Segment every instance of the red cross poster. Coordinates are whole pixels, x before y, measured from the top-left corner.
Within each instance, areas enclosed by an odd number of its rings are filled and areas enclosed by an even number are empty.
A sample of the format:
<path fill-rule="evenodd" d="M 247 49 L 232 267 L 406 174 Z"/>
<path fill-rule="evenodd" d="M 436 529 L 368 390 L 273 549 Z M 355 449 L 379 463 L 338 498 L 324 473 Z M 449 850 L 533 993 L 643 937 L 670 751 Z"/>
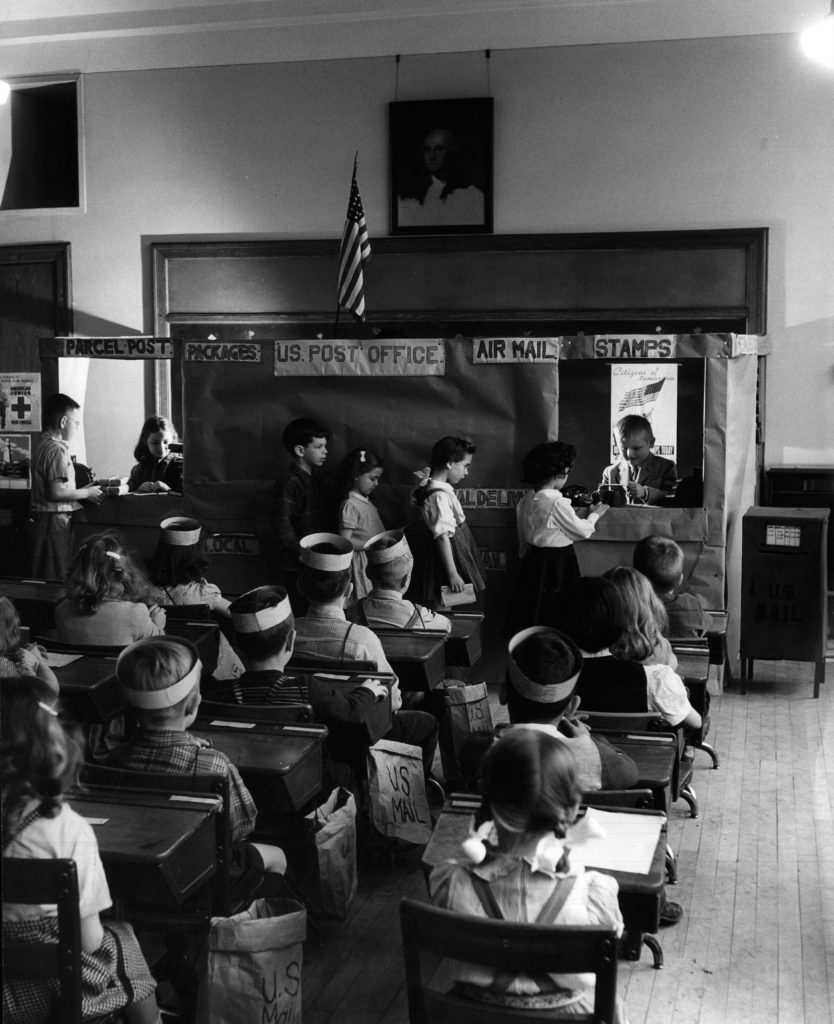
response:
<path fill-rule="evenodd" d="M 0 431 L 21 432 L 39 432 L 41 428 L 41 390 L 40 373 L 0 373 Z"/>

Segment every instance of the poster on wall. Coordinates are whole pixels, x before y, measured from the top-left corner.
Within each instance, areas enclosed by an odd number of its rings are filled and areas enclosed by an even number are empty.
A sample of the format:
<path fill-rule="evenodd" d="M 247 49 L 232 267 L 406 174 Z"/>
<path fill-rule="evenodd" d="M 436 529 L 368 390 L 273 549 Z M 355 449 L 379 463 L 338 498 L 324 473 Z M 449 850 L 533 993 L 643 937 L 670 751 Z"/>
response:
<path fill-rule="evenodd" d="M 610 411 L 611 437 L 611 462 L 617 460 L 621 456 L 614 426 L 624 416 L 634 415 L 643 417 L 649 421 L 655 440 L 653 448 L 654 453 L 677 462 L 677 447 L 678 366 L 674 364 L 644 364 L 616 364 L 611 366 L 611 388 Z"/>
<path fill-rule="evenodd" d="M 39 373 L 1 373 L 0 378 L 0 431 L 39 432 L 41 428 L 41 385 Z"/>
<path fill-rule="evenodd" d="M 29 467 L 31 459 L 31 439 L 28 435 L 0 434 L 0 489 L 25 488 L 29 487 Z"/>

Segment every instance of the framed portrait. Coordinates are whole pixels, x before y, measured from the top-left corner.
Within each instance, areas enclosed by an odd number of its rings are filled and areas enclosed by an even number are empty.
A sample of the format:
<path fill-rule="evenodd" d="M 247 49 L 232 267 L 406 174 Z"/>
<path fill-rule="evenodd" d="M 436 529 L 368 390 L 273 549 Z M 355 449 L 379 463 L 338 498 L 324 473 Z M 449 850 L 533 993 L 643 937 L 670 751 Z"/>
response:
<path fill-rule="evenodd" d="M 488 233 L 493 229 L 493 98 L 394 102 L 389 105 L 391 197 L 391 234 Z"/>

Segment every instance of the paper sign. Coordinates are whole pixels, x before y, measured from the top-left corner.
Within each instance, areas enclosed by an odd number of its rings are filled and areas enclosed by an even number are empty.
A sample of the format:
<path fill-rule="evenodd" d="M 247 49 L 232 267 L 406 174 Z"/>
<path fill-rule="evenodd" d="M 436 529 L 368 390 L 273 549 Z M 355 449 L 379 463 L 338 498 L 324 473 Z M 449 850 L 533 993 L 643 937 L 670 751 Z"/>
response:
<path fill-rule="evenodd" d="M 443 339 L 388 339 L 384 341 L 350 340 L 330 341 L 316 340 L 274 341 L 275 376 L 423 376 L 445 375 L 445 348 Z"/>
<path fill-rule="evenodd" d="M 456 495 L 463 509 L 514 509 L 526 492 L 523 488 L 510 489 L 498 488 L 465 488 L 457 489 Z"/>
<path fill-rule="evenodd" d="M 614 428 L 616 422 L 626 415 L 637 415 L 645 418 L 649 421 L 655 440 L 652 450 L 655 454 L 676 462 L 677 439 L 678 366 L 674 364 L 616 364 L 611 366 L 611 401 L 610 405 L 611 439 L 611 462 L 615 461 L 620 455 Z"/>
<path fill-rule="evenodd" d="M 473 338 L 473 364 L 505 364 L 558 362 L 560 349 L 560 340 L 556 338 L 514 338 Z"/>
<path fill-rule="evenodd" d="M 594 358 L 601 359 L 675 359 L 677 339 L 676 335 L 628 335 L 622 336 L 601 335 L 593 337 Z"/>
<path fill-rule="evenodd" d="M 29 432 L 39 432 L 41 428 L 41 382 L 39 373 L 1 373 L 0 378 L 0 431 Z"/>
<path fill-rule="evenodd" d="M 173 340 L 166 338 L 132 336 L 130 337 L 59 337 L 55 339 L 59 347 L 58 355 L 64 357 L 116 358 L 121 359 L 130 358 L 171 359 L 174 355 Z"/>
<path fill-rule="evenodd" d="M 261 363 L 261 345 L 257 343 L 238 343 L 198 342 L 184 341 L 184 357 L 186 361 L 217 362 L 240 362 Z"/>

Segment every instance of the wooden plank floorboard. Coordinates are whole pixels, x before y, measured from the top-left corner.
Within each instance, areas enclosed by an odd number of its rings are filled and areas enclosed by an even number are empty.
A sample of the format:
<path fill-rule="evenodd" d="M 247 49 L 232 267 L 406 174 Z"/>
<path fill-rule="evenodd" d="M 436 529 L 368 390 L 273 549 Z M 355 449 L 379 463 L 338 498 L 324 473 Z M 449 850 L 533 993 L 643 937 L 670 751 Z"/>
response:
<path fill-rule="evenodd" d="M 721 767 L 714 772 L 706 755 L 697 753 L 694 783 L 699 799 L 699 818 L 691 820 L 684 802 L 675 805 L 669 819 L 669 840 L 678 857 L 679 885 L 667 887 L 667 896 L 685 906 L 683 922 L 659 933 L 667 966 L 655 972 L 647 949 L 637 964 L 619 962 L 619 979 L 630 1024 L 834 1024 L 834 686 L 834 668 L 831 664 L 818 701 L 812 698 L 812 666 L 758 662 L 746 696 L 729 689 L 713 699 L 711 742 L 719 753 Z M 416 853 L 385 869 L 360 866 L 360 894 L 347 920 L 306 944 L 304 973 L 304 1020 L 309 1024 L 408 1024 L 397 904 L 403 895 L 426 898 Z M 506 720 L 506 709 L 497 703 L 495 680 L 488 675 L 494 721 Z"/>

